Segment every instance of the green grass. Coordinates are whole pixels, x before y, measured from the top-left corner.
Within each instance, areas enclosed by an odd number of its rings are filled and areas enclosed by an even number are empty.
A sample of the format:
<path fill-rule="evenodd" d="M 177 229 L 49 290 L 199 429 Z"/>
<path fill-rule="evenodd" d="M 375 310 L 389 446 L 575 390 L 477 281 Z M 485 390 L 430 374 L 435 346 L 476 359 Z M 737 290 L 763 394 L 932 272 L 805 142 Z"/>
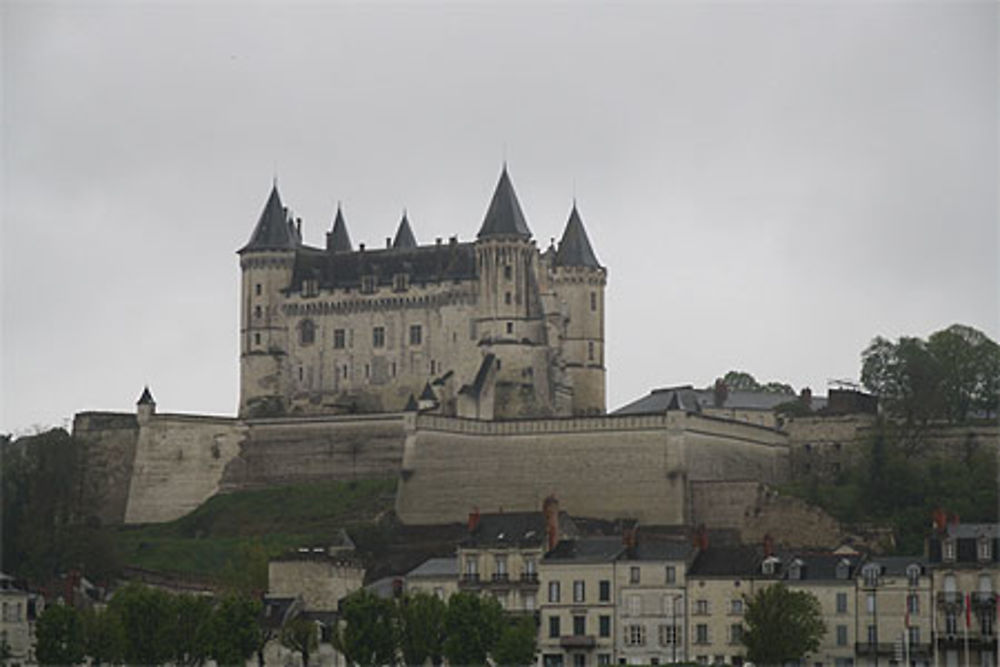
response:
<path fill-rule="evenodd" d="M 234 493 L 215 496 L 188 515 L 167 523 L 120 527 L 115 535 L 116 548 L 123 565 L 160 571 L 214 578 L 220 577 L 230 561 L 237 563 L 250 548 L 263 550 L 270 558 L 296 546 L 330 543 L 338 529 L 371 525 L 378 515 L 392 508 L 395 489 L 395 480 L 360 480 L 355 482 L 308 484 Z"/>

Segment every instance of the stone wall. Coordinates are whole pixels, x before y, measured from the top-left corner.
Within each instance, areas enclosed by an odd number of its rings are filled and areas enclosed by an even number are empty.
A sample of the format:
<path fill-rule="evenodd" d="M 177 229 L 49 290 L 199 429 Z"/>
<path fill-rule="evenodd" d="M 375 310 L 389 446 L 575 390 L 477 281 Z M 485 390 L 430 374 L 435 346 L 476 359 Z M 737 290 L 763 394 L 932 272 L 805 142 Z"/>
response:
<path fill-rule="evenodd" d="M 228 462 L 236 457 L 245 428 L 238 420 L 230 418 L 172 414 L 155 414 L 139 420 L 139 430 L 124 522 L 129 523 L 142 523 L 168 521 L 179 517 L 196 508 L 219 490 L 223 470 Z"/>
<path fill-rule="evenodd" d="M 245 422 L 245 439 L 240 443 L 239 450 L 226 467 L 220 485 L 222 490 L 248 489 L 317 481 L 344 481 L 373 478 L 393 478 L 398 474 L 402 458 L 404 437 L 404 415 L 394 414 L 250 420 Z"/>
<path fill-rule="evenodd" d="M 317 554 L 303 554 L 268 562 L 268 595 L 274 597 L 302 597 L 304 611 L 336 611 L 339 607 L 339 600 L 362 587 L 365 571 L 360 565 L 347 561 L 340 561 L 323 553 Z"/>
<path fill-rule="evenodd" d="M 426 415 L 414 416 L 407 437 L 396 513 L 407 523 L 461 522 L 474 506 L 484 511 L 535 509 L 549 494 L 556 494 L 565 510 L 574 515 L 601 518 L 635 517 L 644 523 L 677 525 L 687 521 L 686 486 L 689 475 L 708 478 L 732 474 L 738 469 L 753 471 L 767 481 L 781 481 L 785 471 L 783 435 L 774 431 L 677 412 L 662 415 L 552 419 L 486 423 Z"/>
<path fill-rule="evenodd" d="M 118 524 L 124 520 L 136 449 L 139 433 L 139 427 L 135 414 L 118 413 L 84 412 L 76 415 L 73 424 L 73 436 L 82 443 L 82 474 L 81 503 L 85 513 L 100 520 L 102 524 Z"/>

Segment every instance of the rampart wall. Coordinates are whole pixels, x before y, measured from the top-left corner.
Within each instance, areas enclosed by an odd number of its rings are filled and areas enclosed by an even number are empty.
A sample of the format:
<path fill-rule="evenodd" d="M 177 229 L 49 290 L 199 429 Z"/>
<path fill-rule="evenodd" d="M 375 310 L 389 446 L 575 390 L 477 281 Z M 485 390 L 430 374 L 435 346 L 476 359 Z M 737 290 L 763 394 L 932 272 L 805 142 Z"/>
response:
<path fill-rule="evenodd" d="M 74 416 L 73 435 L 83 444 L 81 505 L 89 515 L 98 518 L 102 524 L 116 524 L 124 522 L 139 432 L 139 427 L 135 413 L 82 412 Z"/>

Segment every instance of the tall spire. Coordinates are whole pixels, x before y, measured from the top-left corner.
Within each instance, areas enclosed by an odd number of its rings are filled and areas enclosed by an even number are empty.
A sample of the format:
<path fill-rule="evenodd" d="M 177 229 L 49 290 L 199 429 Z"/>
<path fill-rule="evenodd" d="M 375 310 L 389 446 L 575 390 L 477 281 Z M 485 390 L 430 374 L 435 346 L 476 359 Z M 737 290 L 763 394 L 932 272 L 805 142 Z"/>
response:
<path fill-rule="evenodd" d="M 514 237 L 524 239 L 530 239 L 531 235 L 507 171 L 506 162 L 503 169 L 481 228 L 477 234 L 477 238 L 508 237 Z"/>
<path fill-rule="evenodd" d="M 239 252 L 259 250 L 291 250 L 296 248 L 298 244 L 297 235 L 288 218 L 287 212 L 282 204 L 275 180 L 265 206 L 248 242 Z"/>
<path fill-rule="evenodd" d="M 595 268 L 601 268 L 589 240 L 578 212 L 575 200 L 558 249 L 555 260 L 557 265 L 564 266 L 579 266 Z"/>
<path fill-rule="evenodd" d="M 418 245 L 410 225 L 405 209 L 402 218 L 400 222 L 394 239 L 392 245 L 392 249 L 403 249 L 414 248 Z"/>
<path fill-rule="evenodd" d="M 353 249 L 339 201 L 332 230 L 327 235 L 327 249 L 336 252 L 349 252 Z"/>

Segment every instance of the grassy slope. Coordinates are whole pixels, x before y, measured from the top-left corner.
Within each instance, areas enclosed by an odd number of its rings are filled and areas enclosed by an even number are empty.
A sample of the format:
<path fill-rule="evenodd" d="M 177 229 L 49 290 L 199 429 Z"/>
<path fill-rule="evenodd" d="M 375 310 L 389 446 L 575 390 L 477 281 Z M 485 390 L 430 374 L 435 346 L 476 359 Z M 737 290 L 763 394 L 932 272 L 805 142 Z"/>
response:
<path fill-rule="evenodd" d="M 379 514 L 393 507 L 395 480 L 362 480 L 355 482 L 300 485 L 214 496 L 196 510 L 172 522 L 122 527 L 117 532 L 116 543 L 123 565 L 168 572 L 218 577 L 228 561 L 233 560 L 244 545 L 259 545 L 270 555 L 277 555 L 289 548 L 303 545 L 328 543 L 339 528 L 370 526 Z"/>

